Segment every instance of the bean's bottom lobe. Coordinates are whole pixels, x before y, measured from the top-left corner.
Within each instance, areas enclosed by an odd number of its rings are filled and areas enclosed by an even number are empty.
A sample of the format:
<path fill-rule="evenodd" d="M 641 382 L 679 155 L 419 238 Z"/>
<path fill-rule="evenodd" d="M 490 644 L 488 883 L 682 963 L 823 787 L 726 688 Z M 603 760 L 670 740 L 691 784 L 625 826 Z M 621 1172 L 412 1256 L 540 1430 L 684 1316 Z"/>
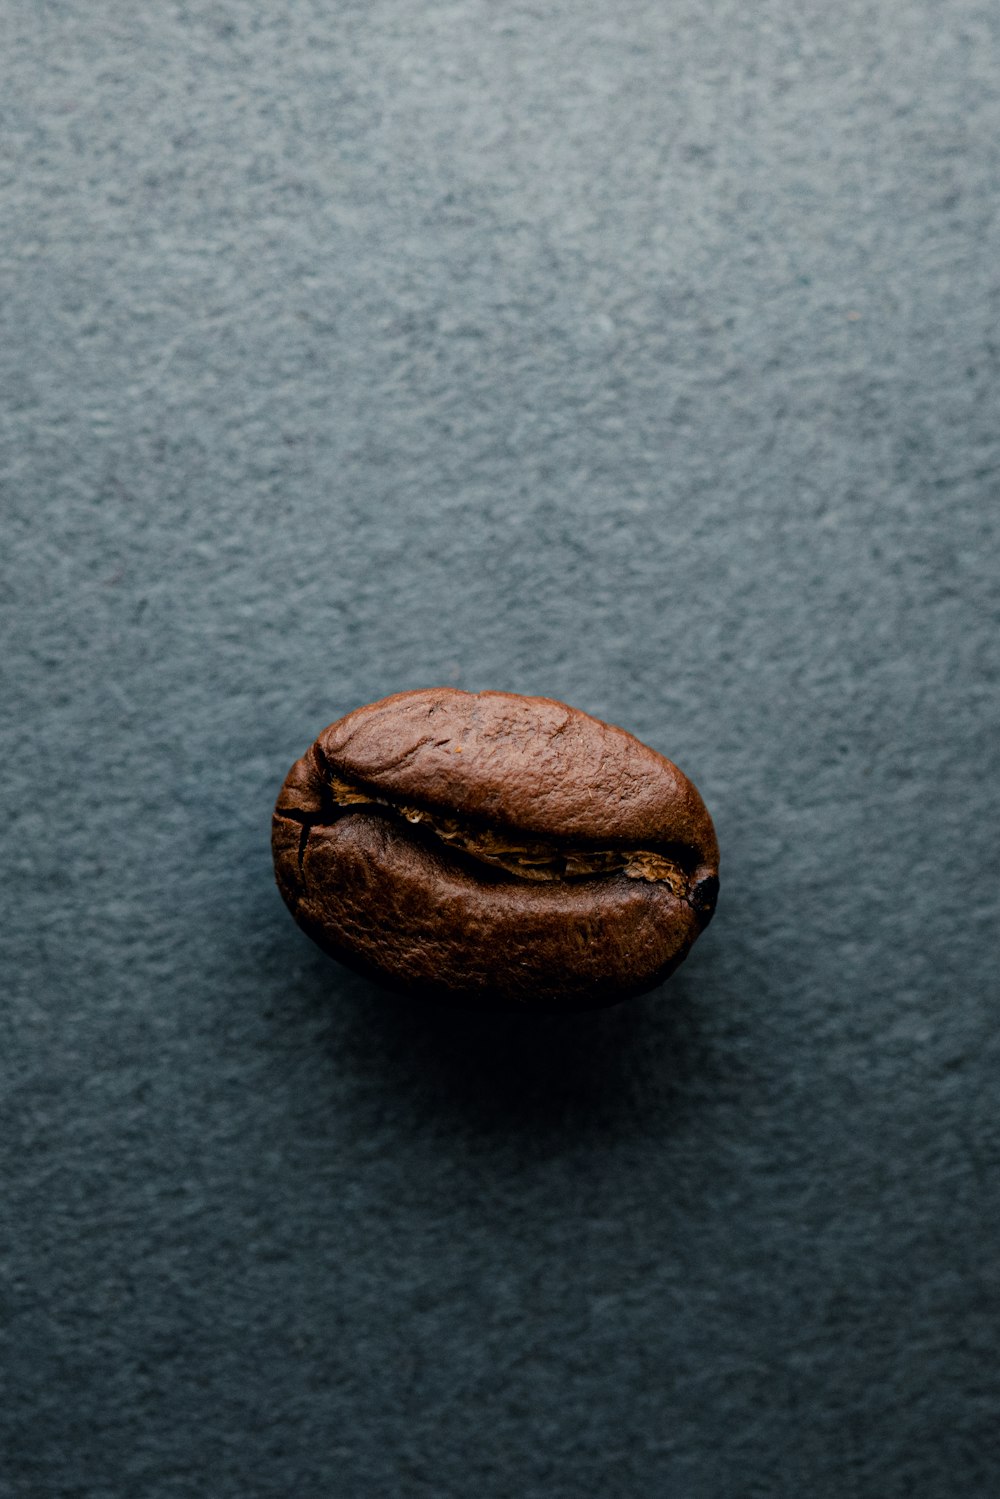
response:
<path fill-rule="evenodd" d="M 392 818 L 360 809 L 327 823 L 319 820 L 309 826 L 275 815 L 274 848 L 279 887 L 299 926 L 332 956 L 386 985 L 454 1004 L 552 1011 L 602 1008 L 655 987 L 683 961 L 705 919 L 667 884 L 635 880 L 621 873 L 596 878 L 540 884 L 477 869 L 404 829 Z"/>

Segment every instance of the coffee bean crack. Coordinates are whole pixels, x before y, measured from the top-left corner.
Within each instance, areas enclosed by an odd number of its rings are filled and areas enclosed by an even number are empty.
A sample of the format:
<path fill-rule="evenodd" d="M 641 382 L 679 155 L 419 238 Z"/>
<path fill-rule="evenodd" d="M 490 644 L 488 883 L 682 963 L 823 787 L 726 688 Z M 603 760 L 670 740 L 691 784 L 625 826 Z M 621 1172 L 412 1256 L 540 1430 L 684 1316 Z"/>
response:
<path fill-rule="evenodd" d="M 378 795 L 362 785 L 331 772 L 327 786 L 335 808 L 347 810 L 368 806 L 399 817 L 448 847 L 524 880 L 540 882 L 589 878 L 620 873 L 629 879 L 666 884 L 679 897 L 687 900 L 689 882 L 681 865 L 668 855 L 648 849 L 576 847 L 551 840 L 525 839 L 517 834 L 478 826 L 454 817 Z"/>

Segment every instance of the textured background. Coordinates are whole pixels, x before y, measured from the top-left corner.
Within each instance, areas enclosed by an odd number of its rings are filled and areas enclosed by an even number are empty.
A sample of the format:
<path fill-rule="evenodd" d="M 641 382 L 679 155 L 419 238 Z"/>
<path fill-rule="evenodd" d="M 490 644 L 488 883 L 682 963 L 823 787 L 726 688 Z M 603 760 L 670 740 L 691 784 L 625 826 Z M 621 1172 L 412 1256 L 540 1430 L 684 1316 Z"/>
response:
<path fill-rule="evenodd" d="M 1000 15 L 992 0 L 651 0 L 485 3 L 5 0 L 0 10 L 0 458 L 3 492 L 3 1007 L 0 1494 L 88 1499 L 511 1499 L 992 1498 L 1000 1489 L 1000 1208 L 996 929 L 1000 228 Z M 704 791 L 723 843 L 723 893 L 716 921 L 672 984 L 633 1005 L 583 1019 L 535 1021 L 416 1013 L 325 960 L 294 927 L 271 884 L 269 810 L 285 770 L 325 722 L 388 692 L 438 682 L 546 693 L 623 724 L 677 760 Z"/>

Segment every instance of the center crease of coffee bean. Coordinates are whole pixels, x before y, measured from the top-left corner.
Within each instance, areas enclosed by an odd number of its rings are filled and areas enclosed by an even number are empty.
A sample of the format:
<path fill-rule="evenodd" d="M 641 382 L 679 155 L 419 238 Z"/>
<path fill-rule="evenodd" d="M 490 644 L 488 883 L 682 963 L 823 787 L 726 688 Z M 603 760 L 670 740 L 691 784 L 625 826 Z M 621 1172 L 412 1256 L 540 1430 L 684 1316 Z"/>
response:
<path fill-rule="evenodd" d="M 388 811 L 421 828 L 445 844 L 522 879 L 532 881 L 552 881 L 622 873 L 630 879 L 667 884 L 678 897 L 687 899 L 689 882 L 679 864 L 667 856 L 648 849 L 571 848 L 548 840 L 523 840 L 516 835 L 473 826 L 456 818 L 377 795 L 344 777 L 330 775 L 330 790 L 335 806 L 345 809 L 367 806 Z"/>

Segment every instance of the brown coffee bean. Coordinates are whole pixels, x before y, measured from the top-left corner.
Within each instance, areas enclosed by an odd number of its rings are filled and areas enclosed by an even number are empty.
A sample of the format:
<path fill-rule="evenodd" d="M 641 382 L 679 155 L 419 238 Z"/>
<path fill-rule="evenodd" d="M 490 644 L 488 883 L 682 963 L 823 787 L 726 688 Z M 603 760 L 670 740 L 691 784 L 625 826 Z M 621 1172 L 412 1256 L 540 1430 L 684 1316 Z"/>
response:
<path fill-rule="evenodd" d="M 454 1002 L 552 1010 L 600 1007 L 652 988 L 673 972 L 713 914 L 718 888 L 718 847 L 711 819 L 695 787 L 673 763 L 621 729 L 548 698 L 434 688 L 401 693 L 351 712 L 325 729 L 288 774 L 275 806 L 272 843 L 278 885 L 297 922 L 324 950 L 382 983 Z"/>

